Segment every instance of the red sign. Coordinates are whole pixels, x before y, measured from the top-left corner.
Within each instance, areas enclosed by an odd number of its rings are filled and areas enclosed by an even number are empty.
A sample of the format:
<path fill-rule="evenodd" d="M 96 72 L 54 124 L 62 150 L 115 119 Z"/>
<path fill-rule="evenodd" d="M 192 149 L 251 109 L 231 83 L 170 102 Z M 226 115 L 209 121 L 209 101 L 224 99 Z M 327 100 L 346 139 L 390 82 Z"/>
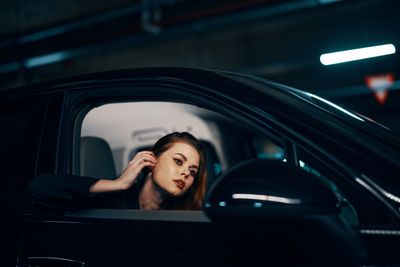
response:
<path fill-rule="evenodd" d="M 386 102 L 388 95 L 388 90 L 393 84 L 395 80 L 394 75 L 390 73 L 390 74 L 377 75 L 373 76 L 368 76 L 364 79 L 367 85 L 372 91 L 377 102 L 382 105 Z"/>

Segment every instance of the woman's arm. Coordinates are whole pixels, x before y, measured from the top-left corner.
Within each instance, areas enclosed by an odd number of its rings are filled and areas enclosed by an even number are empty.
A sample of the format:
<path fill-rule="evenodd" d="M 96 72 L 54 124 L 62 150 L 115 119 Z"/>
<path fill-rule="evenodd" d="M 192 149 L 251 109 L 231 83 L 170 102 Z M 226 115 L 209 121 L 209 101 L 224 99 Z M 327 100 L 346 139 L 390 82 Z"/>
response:
<path fill-rule="evenodd" d="M 89 189 L 89 192 L 92 193 L 98 193 L 115 192 L 122 191 L 128 189 L 119 179 L 113 180 L 111 180 L 101 179 L 91 185 Z"/>
<path fill-rule="evenodd" d="M 156 162 L 156 159 L 151 151 L 144 151 L 137 153 L 135 157 L 131 160 L 126 168 L 120 177 L 115 180 L 109 180 L 101 179 L 97 181 L 97 182 L 90 186 L 90 192 L 95 193 L 114 192 L 126 190 L 130 188 L 134 183 L 142 170 L 146 167 L 153 168 Z"/>
<path fill-rule="evenodd" d="M 32 194 L 34 207 L 41 209 L 70 209 L 113 206 L 117 206 L 113 203 L 118 201 L 115 194 L 96 194 L 99 193 L 111 193 L 126 190 L 131 187 L 144 167 L 153 167 L 156 161 L 152 153 L 148 151 L 144 151 L 138 153 L 129 164 L 120 177 L 115 180 L 98 179 L 89 177 L 85 177 L 74 175 L 63 175 L 47 174 L 36 177 L 31 183 L 30 188 Z"/>
<path fill-rule="evenodd" d="M 98 181 L 98 179 L 73 175 L 44 174 L 34 178 L 30 185 L 30 190 L 32 195 L 34 208 L 37 209 L 67 209 L 80 206 L 85 207 L 88 203 L 90 196 L 89 188 Z"/>

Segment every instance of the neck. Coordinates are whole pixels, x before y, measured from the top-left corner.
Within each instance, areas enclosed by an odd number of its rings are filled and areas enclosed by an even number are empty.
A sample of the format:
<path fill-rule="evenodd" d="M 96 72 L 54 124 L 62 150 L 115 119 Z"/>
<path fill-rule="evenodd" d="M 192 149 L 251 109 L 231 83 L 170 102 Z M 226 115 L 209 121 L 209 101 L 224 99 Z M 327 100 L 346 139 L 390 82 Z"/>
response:
<path fill-rule="evenodd" d="M 152 177 L 152 173 L 149 173 L 145 180 L 144 184 L 141 190 L 140 189 L 139 199 L 140 209 L 143 210 L 155 210 L 160 209 L 160 207 L 165 197 L 165 195 L 159 187 L 155 184 L 153 179 Z"/>

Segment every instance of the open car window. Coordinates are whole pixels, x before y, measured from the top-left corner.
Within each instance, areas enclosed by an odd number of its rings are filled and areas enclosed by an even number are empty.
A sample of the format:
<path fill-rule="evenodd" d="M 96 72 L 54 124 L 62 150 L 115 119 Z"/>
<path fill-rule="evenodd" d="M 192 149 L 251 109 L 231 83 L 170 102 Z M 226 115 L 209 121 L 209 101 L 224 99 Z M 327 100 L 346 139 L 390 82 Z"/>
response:
<path fill-rule="evenodd" d="M 134 102 L 130 103 L 124 103 L 108 104 L 92 109 L 83 120 L 81 134 L 81 142 L 83 142 L 83 147 L 81 144 L 81 153 L 85 148 L 87 153 L 91 153 L 87 143 L 96 138 L 103 140 L 110 147 L 115 168 L 115 174 L 111 176 L 118 176 L 126 167 L 129 162 L 137 152 L 150 149 L 157 140 L 166 134 L 177 131 L 181 132 L 185 131 L 191 133 L 204 143 L 208 150 L 207 152 L 213 156 L 214 171 L 211 173 L 216 173 L 225 168 L 225 160 L 221 146 L 220 136 L 211 123 L 202 118 L 200 112 L 205 113 L 205 110 L 197 109 L 189 105 L 172 103 L 158 102 Z M 89 164 L 81 157 L 80 175 L 92 174 L 92 171 L 88 169 Z M 100 177 L 96 172 L 95 178 L 106 178 L 105 174 Z"/>
<path fill-rule="evenodd" d="M 78 175 L 106 179 L 114 179 L 120 175 L 137 152 L 151 149 L 154 143 L 161 137 L 172 132 L 189 132 L 199 139 L 207 155 L 207 188 L 209 189 L 223 171 L 236 164 L 249 159 L 263 157 L 284 158 L 283 148 L 278 144 L 219 113 L 192 105 L 172 102 L 127 102 L 105 104 L 92 109 L 87 113 L 82 121 L 80 139 L 75 147 L 79 148 L 80 152 L 74 154 L 79 157 L 79 168 L 75 171 Z"/>

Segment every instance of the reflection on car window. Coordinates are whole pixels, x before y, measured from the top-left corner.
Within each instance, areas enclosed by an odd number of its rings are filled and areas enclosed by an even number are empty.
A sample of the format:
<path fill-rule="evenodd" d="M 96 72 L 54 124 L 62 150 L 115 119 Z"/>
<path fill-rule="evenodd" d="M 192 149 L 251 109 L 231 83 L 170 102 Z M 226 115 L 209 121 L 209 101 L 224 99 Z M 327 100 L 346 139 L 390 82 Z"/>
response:
<path fill-rule="evenodd" d="M 279 159 L 283 160 L 285 157 L 284 149 L 273 142 L 263 137 L 256 136 L 258 137 L 254 137 L 253 141 L 253 145 L 254 149 L 256 152 L 256 157 L 260 159 Z"/>
<path fill-rule="evenodd" d="M 318 177 L 321 177 L 321 175 L 319 171 L 313 168 L 307 163 L 303 162 L 305 161 L 299 160 L 299 166 L 304 169 L 304 170 L 313 174 Z"/>

